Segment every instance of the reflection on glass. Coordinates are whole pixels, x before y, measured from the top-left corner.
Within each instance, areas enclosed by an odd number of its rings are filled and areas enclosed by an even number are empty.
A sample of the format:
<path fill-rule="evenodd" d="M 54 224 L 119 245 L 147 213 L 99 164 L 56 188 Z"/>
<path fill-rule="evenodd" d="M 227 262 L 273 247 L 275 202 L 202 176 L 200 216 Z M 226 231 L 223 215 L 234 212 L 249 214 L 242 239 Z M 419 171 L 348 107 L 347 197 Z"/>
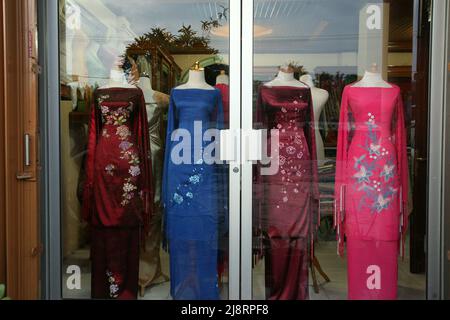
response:
<path fill-rule="evenodd" d="M 420 58 L 414 48 L 413 13 L 420 8 L 411 0 L 391 2 L 358 0 L 287 1 L 255 0 L 254 5 L 254 127 L 267 133 L 267 157 L 255 167 L 253 208 L 255 261 L 253 284 L 254 299 L 276 300 L 333 299 L 404 299 L 425 297 L 425 275 L 412 275 L 409 270 L 411 261 L 407 251 L 410 241 L 424 236 L 417 233 L 408 233 L 409 217 L 413 208 L 412 200 L 414 180 L 422 178 L 412 174 L 415 134 L 411 129 L 414 85 L 412 67 L 419 64 Z"/>
<path fill-rule="evenodd" d="M 219 135 L 208 136 L 207 129 L 221 130 L 228 122 L 228 84 L 222 80 L 228 73 L 228 38 L 213 35 L 215 31 L 228 23 L 228 1 L 217 1 L 213 4 L 203 1 L 135 1 L 131 3 L 112 0 L 60 0 L 61 155 L 62 159 L 63 269 L 63 298 L 123 299 L 227 299 L 228 239 L 227 168 L 214 157 Z M 197 156 L 197 138 L 202 139 L 202 162 L 189 159 Z M 178 131 L 189 132 L 192 142 L 175 140 Z M 201 137 L 196 136 L 194 119 L 202 125 Z M 177 163 L 176 151 L 181 149 L 184 162 Z M 216 162 L 207 162 L 206 151 L 210 152 Z"/>

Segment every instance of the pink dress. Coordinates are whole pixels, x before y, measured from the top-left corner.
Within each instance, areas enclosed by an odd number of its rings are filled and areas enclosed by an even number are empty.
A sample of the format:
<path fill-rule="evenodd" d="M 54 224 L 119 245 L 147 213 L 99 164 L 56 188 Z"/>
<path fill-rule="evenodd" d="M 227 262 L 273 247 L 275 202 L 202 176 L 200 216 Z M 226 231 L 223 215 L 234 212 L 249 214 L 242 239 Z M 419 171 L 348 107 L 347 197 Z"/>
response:
<path fill-rule="evenodd" d="M 344 242 L 347 238 L 349 300 L 397 300 L 398 258 L 400 239 L 405 236 L 408 219 L 407 209 L 408 189 L 408 168 L 403 104 L 400 88 L 392 84 L 392 88 L 367 88 L 347 86 L 343 93 L 337 155 L 335 228 L 337 228 L 340 255 L 344 255 Z"/>

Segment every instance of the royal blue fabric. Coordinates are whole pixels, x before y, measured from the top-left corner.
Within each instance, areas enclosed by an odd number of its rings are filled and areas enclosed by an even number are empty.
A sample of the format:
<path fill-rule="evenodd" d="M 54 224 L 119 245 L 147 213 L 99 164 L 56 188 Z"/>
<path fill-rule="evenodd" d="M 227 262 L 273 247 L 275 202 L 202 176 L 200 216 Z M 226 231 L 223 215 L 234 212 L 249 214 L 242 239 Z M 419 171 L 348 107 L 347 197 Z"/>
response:
<path fill-rule="evenodd" d="M 166 145 L 163 183 L 164 223 L 166 245 L 169 249 L 171 269 L 171 294 L 174 300 L 220 300 L 218 281 L 218 258 L 219 232 L 227 222 L 227 190 L 225 172 L 226 166 L 218 162 L 211 164 L 207 158 L 200 156 L 214 144 L 216 152 L 210 153 L 217 159 L 219 155 L 219 135 L 211 141 L 206 141 L 202 139 L 209 129 L 223 129 L 223 110 L 221 93 L 217 90 L 206 90 L 192 89 L 184 90 L 174 89 L 171 94 Z M 190 160 L 180 164 L 174 163 L 177 157 Z M 173 141 L 176 134 L 183 136 L 179 140 Z M 181 151 L 181 145 L 186 147 Z"/>

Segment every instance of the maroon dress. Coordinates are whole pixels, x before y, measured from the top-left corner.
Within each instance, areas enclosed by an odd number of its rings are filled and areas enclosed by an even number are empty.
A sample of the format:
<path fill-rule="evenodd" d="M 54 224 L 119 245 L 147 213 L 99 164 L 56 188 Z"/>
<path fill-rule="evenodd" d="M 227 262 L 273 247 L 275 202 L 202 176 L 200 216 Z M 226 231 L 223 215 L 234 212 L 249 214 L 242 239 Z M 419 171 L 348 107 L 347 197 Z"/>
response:
<path fill-rule="evenodd" d="M 92 292 L 92 297 L 96 299 L 136 299 L 138 291 L 139 253 L 139 242 L 142 228 L 147 229 L 152 209 L 151 162 L 149 148 L 148 127 L 145 103 L 141 89 L 112 88 L 110 89 L 99 89 L 95 92 L 91 114 L 86 171 L 86 184 L 84 193 L 82 215 L 91 228 Z"/>
<path fill-rule="evenodd" d="M 260 90 L 258 108 L 261 122 L 263 127 L 279 134 L 279 145 L 273 148 L 279 152 L 279 170 L 274 174 L 260 175 L 261 208 L 260 225 L 264 235 L 265 247 L 267 300 L 304 300 L 309 298 L 308 287 L 308 270 L 313 247 L 314 234 L 318 221 L 318 187 L 313 105 L 309 88 L 281 87 L 270 87 L 262 86 Z M 268 151 L 272 150 L 271 141 L 273 137 L 269 136 L 268 143 Z"/>

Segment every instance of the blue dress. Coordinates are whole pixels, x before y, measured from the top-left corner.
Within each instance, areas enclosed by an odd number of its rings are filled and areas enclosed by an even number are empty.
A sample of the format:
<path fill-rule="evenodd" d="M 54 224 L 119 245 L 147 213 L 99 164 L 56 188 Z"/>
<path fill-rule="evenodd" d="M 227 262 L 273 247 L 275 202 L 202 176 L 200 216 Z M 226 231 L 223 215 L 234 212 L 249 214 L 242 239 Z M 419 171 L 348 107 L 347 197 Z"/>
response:
<path fill-rule="evenodd" d="M 218 259 L 219 231 L 227 219 L 226 206 L 227 208 L 224 164 L 219 163 L 219 131 L 222 127 L 223 119 L 223 110 L 221 93 L 217 90 L 208 90 L 192 89 L 184 90 L 174 89 L 171 94 L 166 145 L 163 185 L 163 199 L 165 211 L 165 235 L 170 254 L 171 294 L 174 300 L 219 300 L 218 271 Z"/>

